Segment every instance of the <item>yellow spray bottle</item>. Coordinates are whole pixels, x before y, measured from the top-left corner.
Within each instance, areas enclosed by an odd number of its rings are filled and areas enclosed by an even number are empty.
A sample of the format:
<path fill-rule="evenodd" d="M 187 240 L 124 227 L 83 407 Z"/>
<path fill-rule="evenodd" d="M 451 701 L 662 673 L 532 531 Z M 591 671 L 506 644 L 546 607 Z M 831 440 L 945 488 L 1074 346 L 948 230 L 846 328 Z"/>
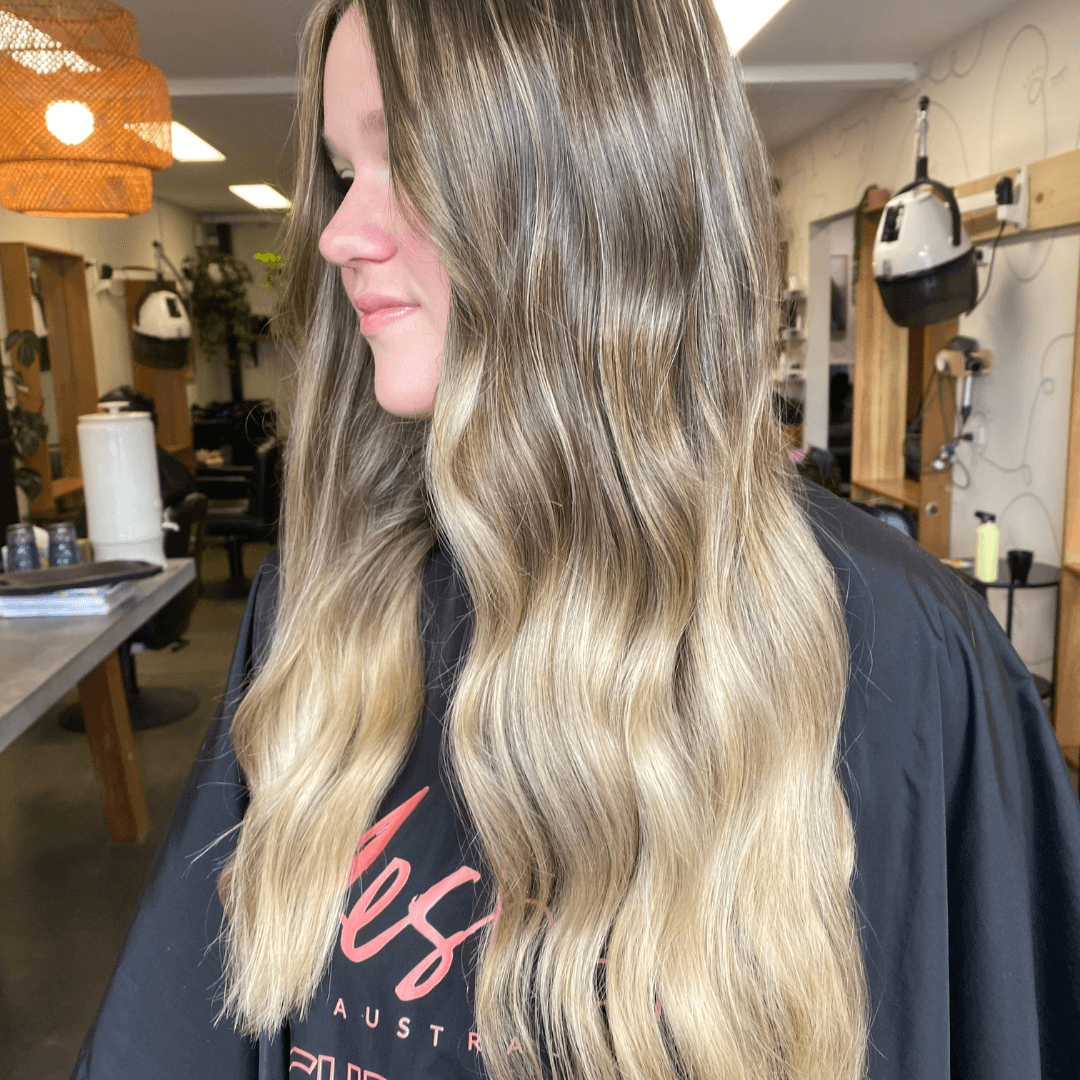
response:
<path fill-rule="evenodd" d="M 995 523 L 996 517 L 992 513 L 977 511 L 975 515 L 983 522 L 976 529 L 977 547 L 975 565 L 975 575 L 978 580 L 988 583 L 996 581 L 998 574 L 999 529 Z"/>

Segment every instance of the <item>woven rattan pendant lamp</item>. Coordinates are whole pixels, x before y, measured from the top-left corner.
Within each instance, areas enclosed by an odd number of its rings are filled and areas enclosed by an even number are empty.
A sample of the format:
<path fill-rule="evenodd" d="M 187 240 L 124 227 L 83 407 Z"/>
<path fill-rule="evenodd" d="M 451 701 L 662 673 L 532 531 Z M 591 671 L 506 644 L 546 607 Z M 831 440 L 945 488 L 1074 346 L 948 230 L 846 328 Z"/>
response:
<path fill-rule="evenodd" d="M 42 216 L 122 218 L 147 212 L 152 205 L 152 170 L 171 166 L 171 108 L 166 79 L 160 69 L 139 59 L 139 31 L 136 19 L 122 7 L 104 0 L 0 0 L 0 204 L 11 210 Z"/>

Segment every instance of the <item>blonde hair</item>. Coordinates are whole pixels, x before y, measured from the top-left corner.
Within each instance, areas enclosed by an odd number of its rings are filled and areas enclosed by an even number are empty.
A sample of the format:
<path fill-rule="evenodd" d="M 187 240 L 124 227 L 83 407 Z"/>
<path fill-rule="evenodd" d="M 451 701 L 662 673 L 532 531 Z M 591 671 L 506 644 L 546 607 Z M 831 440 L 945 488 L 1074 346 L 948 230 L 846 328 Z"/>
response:
<path fill-rule="evenodd" d="M 851 1080 L 864 1074 L 868 997 L 853 896 L 854 829 L 836 770 L 849 645 L 835 576 L 813 536 L 771 406 L 779 275 L 768 164 L 711 0 L 393 0 L 360 2 L 379 71 L 394 188 L 426 224 L 448 270 L 452 301 L 437 399 L 431 421 L 391 418 L 373 399 L 372 359 L 335 269 L 318 259 L 316 241 L 336 207 L 321 140 L 323 63 L 331 33 L 348 4 L 325 0 L 309 16 L 302 51 L 299 166 L 285 249 L 283 329 L 299 343 L 300 375 L 287 457 L 279 604 L 270 651 L 237 712 L 231 735 L 251 796 L 219 889 L 226 913 L 224 1010 L 247 1033 L 275 1031 L 288 1015 L 303 1015 L 329 964 L 346 899 L 349 860 L 404 763 L 417 732 L 425 685 L 418 615 L 423 572 L 437 529 L 460 566 L 474 610 L 471 642 L 447 713 L 448 758 L 498 891 L 501 914 L 478 947 L 475 1006 L 482 1047 L 521 1042 L 522 1055 L 484 1054 L 492 1080 L 550 1075 L 591 1080 L 756 1077 Z"/>

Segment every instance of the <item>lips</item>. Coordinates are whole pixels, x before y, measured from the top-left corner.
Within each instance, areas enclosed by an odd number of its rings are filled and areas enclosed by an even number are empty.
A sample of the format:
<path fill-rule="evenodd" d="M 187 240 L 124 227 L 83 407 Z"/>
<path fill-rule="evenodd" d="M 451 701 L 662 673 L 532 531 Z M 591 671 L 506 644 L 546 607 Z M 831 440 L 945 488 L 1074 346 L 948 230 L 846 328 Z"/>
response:
<path fill-rule="evenodd" d="M 365 336 L 369 336 L 401 320 L 417 310 L 418 305 L 412 304 L 399 297 L 373 293 L 362 293 L 353 298 L 354 305 L 361 314 L 360 329 Z"/>

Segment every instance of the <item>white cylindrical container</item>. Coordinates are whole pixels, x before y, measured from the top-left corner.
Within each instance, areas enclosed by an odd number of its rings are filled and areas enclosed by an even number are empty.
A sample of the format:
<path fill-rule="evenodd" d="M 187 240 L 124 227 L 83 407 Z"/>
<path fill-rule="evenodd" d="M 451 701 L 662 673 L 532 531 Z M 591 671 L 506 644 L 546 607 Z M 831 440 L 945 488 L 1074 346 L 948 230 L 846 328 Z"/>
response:
<path fill-rule="evenodd" d="M 162 525 L 162 505 L 153 425 L 149 413 L 120 411 L 126 407 L 126 402 L 108 402 L 101 405 L 113 411 L 86 415 L 78 417 L 77 430 L 87 516 L 88 536 L 93 548 L 95 561 L 138 560 L 165 565 Z"/>

